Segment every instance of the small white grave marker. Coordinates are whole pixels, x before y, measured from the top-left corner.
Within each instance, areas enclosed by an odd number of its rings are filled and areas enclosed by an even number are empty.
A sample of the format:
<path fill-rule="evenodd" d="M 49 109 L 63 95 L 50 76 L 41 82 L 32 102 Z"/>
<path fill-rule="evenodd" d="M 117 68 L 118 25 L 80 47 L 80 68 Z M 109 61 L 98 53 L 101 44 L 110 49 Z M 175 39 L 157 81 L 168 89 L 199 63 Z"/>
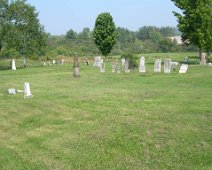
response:
<path fill-rule="evenodd" d="M 16 66 L 15 59 L 12 59 L 12 70 L 16 70 Z"/>
<path fill-rule="evenodd" d="M 188 64 L 182 64 L 180 68 L 179 73 L 186 73 L 188 68 Z"/>
<path fill-rule="evenodd" d="M 8 90 L 8 94 L 13 94 L 11 95 L 16 94 L 16 90 L 12 88 L 9 88 Z"/>
<path fill-rule="evenodd" d="M 24 85 L 24 98 L 32 97 L 31 91 L 30 90 L 30 86 L 28 82 L 25 82 Z"/>

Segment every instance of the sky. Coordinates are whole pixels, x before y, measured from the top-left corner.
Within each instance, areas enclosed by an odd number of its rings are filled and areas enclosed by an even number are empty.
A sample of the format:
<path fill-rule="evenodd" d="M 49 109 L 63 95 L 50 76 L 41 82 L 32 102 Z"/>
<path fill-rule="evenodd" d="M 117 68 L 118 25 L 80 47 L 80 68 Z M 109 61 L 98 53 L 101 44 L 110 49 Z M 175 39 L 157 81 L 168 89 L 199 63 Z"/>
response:
<path fill-rule="evenodd" d="M 38 19 L 39 17 L 40 22 L 44 27 L 46 31 L 52 35 L 63 35 L 71 29 L 79 33 L 84 29 L 82 28 L 88 27 L 93 30 L 96 18 L 100 13 L 105 12 L 109 12 L 112 16 L 115 23 L 116 27 L 121 27 L 126 28 L 132 31 L 137 31 L 140 27 L 145 26 L 158 26 L 156 27 L 168 26 L 177 27 L 177 22 L 176 18 L 171 11 L 181 11 L 169 0 L 27 0 L 26 2 L 35 7 L 37 12 L 39 12 Z"/>

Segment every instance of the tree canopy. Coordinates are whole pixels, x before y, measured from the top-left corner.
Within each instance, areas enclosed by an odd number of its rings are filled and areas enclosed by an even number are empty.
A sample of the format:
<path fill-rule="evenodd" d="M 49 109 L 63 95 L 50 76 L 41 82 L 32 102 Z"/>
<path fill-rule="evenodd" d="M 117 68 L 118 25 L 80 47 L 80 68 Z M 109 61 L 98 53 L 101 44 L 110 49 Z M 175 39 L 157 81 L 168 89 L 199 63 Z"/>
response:
<path fill-rule="evenodd" d="M 44 30 L 44 27 L 39 23 L 38 14 L 33 6 L 27 4 L 25 0 L 14 0 L 16 1 L 1 0 L 0 3 L 0 23 L 1 21 L 0 30 L 0 51 L 3 49 L 7 50 L 14 49 L 21 55 L 28 56 L 26 55 L 31 55 L 35 53 L 40 55 L 44 53 L 44 49 L 46 45 L 47 35 Z"/>
<path fill-rule="evenodd" d="M 202 49 L 208 51 L 212 49 L 212 0 L 172 0 L 176 6 L 182 10 L 182 14 L 175 12 L 174 13 L 178 20 L 178 27 L 179 29 L 182 33 L 182 37 L 184 41 L 187 40 L 191 43 L 195 45 L 199 48 L 201 54 Z"/>
<path fill-rule="evenodd" d="M 114 23 L 113 20 L 112 16 L 110 15 L 111 14 L 106 12 L 104 13 L 99 14 L 97 18 L 95 23 L 93 37 L 94 37 L 94 41 L 100 51 L 101 51 L 102 55 L 107 56 L 111 51 L 117 40 L 118 36 L 116 32 L 116 28 Z"/>

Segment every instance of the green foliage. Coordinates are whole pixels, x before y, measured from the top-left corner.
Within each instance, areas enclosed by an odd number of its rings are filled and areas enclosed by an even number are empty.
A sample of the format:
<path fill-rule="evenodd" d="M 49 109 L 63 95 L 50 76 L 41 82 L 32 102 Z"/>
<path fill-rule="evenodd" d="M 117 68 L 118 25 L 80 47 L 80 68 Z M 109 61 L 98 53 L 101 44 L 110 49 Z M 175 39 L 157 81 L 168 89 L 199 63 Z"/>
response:
<path fill-rule="evenodd" d="M 94 28 L 94 33 L 93 35 L 94 41 L 100 51 L 101 51 L 102 55 L 106 56 L 110 53 L 112 49 L 115 44 L 118 37 L 116 31 L 115 24 L 114 24 L 112 16 L 111 17 L 110 13 L 102 13 L 100 14 L 99 14 L 96 20 Z"/>
<path fill-rule="evenodd" d="M 178 13 L 174 11 L 174 15 L 178 18 L 178 27 L 181 32 L 182 32 L 182 36 L 183 40 L 187 40 L 191 43 L 197 46 L 200 50 L 204 49 L 204 50 L 208 51 L 212 49 L 212 0 L 172 0 L 175 4 L 176 6 L 182 10 L 183 14 Z"/>
<path fill-rule="evenodd" d="M 91 38 L 91 33 L 89 28 L 87 27 L 85 27 L 82 32 L 81 31 L 78 35 L 78 38 L 81 39 L 87 40 L 87 39 Z"/>
<path fill-rule="evenodd" d="M 132 69 L 139 67 L 138 66 L 138 56 L 135 55 L 130 53 L 123 53 L 121 56 L 121 58 L 124 58 L 128 60 L 129 62 L 129 68 Z"/>
<path fill-rule="evenodd" d="M 7 50 L 5 49 L 1 51 L 0 54 L 0 58 L 9 58 L 7 59 L 12 58 L 17 58 L 21 56 L 19 54 L 18 51 L 15 50 L 17 49 L 9 49 Z"/>
<path fill-rule="evenodd" d="M 25 0 L 8 1 L 4 0 L 5 1 L 1 1 L 0 6 L 1 11 L 0 12 L 0 23 L 1 21 L 0 30 L 0 52 L 3 48 L 7 50 L 12 49 L 14 49 L 20 53 L 20 55 L 29 56 L 34 54 L 41 55 L 45 53 L 45 49 L 46 45 L 47 35 L 44 30 L 43 26 L 40 25 L 38 18 L 38 14 L 33 6 L 29 5 Z"/>
<path fill-rule="evenodd" d="M 69 39 L 76 39 L 77 37 L 77 33 L 72 29 L 70 29 L 66 34 L 66 38 Z"/>

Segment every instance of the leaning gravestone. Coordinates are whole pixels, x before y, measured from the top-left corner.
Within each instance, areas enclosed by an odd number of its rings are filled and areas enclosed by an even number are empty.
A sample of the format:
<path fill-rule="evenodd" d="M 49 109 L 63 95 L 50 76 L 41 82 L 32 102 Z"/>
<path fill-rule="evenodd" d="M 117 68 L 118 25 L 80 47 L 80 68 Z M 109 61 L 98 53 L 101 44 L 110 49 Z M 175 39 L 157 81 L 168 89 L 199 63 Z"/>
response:
<path fill-rule="evenodd" d="M 30 86 L 28 82 L 25 82 L 24 85 L 24 98 L 32 97 L 31 91 L 30 90 Z"/>
<path fill-rule="evenodd" d="M 139 72 L 144 73 L 146 72 L 145 65 L 145 57 L 141 57 L 140 59 Z"/>
<path fill-rule="evenodd" d="M 73 72 L 73 76 L 75 77 L 79 77 L 80 75 L 79 65 L 78 58 L 77 54 L 75 53 L 74 59 Z"/>
<path fill-rule="evenodd" d="M 186 73 L 188 68 L 188 64 L 182 64 L 180 68 L 179 73 Z"/>
<path fill-rule="evenodd" d="M 94 62 L 93 66 L 101 67 L 101 63 L 103 63 L 103 61 L 100 56 L 98 56 L 94 58 Z"/>
<path fill-rule="evenodd" d="M 170 73 L 171 71 L 171 59 L 165 59 L 164 62 L 164 73 Z"/>
<path fill-rule="evenodd" d="M 101 63 L 100 70 L 100 72 L 104 73 L 105 71 L 105 63 Z"/>
<path fill-rule="evenodd" d="M 12 70 L 16 70 L 16 66 L 15 59 L 12 59 L 12 64 L 11 68 Z"/>
<path fill-rule="evenodd" d="M 201 57 L 200 65 L 206 65 L 206 55 L 207 54 L 203 53 L 202 52 Z"/>
<path fill-rule="evenodd" d="M 154 72 L 161 72 L 161 59 L 156 59 L 154 65 Z"/>

